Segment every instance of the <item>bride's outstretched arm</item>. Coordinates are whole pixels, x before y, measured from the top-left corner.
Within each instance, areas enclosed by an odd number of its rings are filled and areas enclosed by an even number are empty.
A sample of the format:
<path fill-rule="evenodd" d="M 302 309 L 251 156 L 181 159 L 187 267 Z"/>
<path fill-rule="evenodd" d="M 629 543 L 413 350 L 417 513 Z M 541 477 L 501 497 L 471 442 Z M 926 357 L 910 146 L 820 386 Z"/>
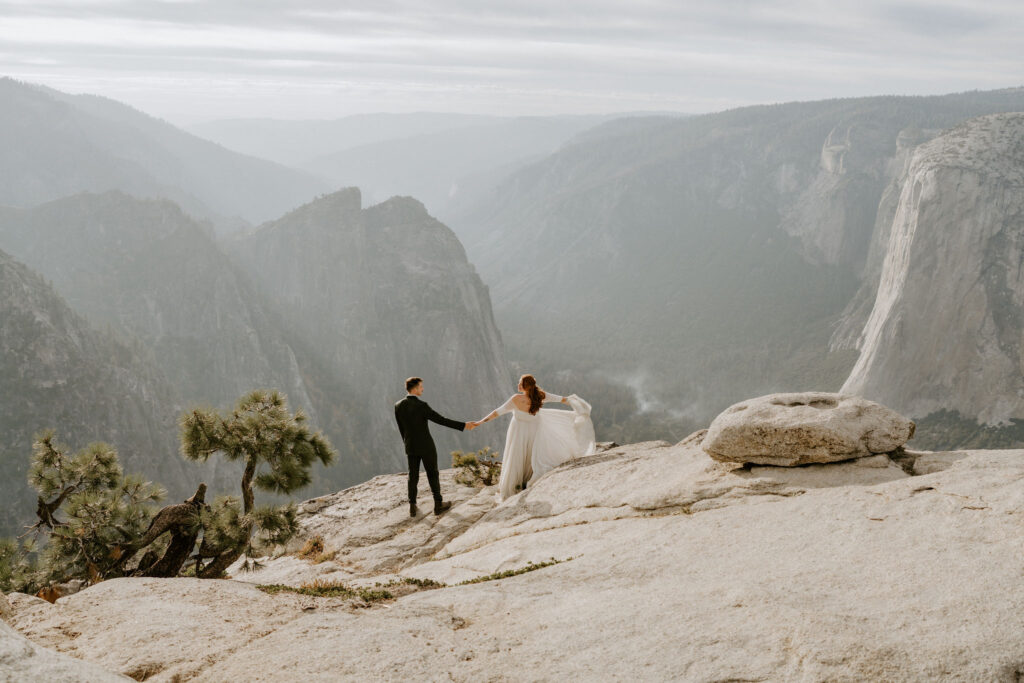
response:
<path fill-rule="evenodd" d="M 558 402 L 563 404 L 568 403 L 568 399 L 562 396 L 548 392 L 546 392 L 544 402 Z"/>
<path fill-rule="evenodd" d="M 482 419 L 474 423 L 477 426 L 499 417 L 499 416 L 512 411 L 513 407 L 513 399 L 511 398 L 504 404 L 496 409 Z"/>
<path fill-rule="evenodd" d="M 478 426 L 489 421 L 499 416 L 497 410 L 493 411 L 485 417 L 479 420 L 474 423 L 477 427 Z"/>

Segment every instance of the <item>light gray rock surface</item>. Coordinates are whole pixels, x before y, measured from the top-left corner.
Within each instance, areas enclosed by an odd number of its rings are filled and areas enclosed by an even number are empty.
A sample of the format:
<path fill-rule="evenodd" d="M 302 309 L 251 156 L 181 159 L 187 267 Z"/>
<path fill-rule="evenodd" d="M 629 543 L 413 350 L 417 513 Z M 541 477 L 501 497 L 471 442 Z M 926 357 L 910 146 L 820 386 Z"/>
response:
<path fill-rule="evenodd" d="M 34 643 L 16 631 L 3 621 L 0 621 L 0 682 L 9 683 L 28 683 L 32 682 L 49 683 L 59 681 L 63 683 L 100 683 L 130 681 L 127 677 L 112 673 L 95 664 L 86 662 L 48 650 Z"/>
<path fill-rule="evenodd" d="M 912 469 L 914 475 L 924 475 L 944 471 L 952 467 L 955 463 L 968 457 L 968 451 L 949 451 L 947 452 L 928 452 L 916 454 L 913 460 Z"/>
<path fill-rule="evenodd" d="M 418 498 L 423 503 L 419 516 L 413 520 L 408 513 L 406 475 L 384 475 L 337 493 L 308 500 L 300 505 L 298 518 L 302 532 L 286 549 L 289 553 L 264 563 L 264 568 L 253 572 L 241 571 L 241 561 L 229 570 L 233 578 L 253 583 L 298 585 L 315 580 L 351 580 L 391 573 L 426 560 L 453 539 L 464 533 L 486 512 L 496 504 L 493 488 L 481 490 L 456 484 L 453 470 L 442 470 L 441 475 L 442 489 L 446 500 L 454 504 L 454 511 L 438 517 L 430 511 L 430 492 L 425 477 L 421 476 Z M 324 554 L 334 559 L 311 563 L 294 556 L 307 540 L 316 537 L 323 540 Z"/>
<path fill-rule="evenodd" d="M 735 404 L 716 417 L 703 440 L 702 447 L 713 459 L 725 462 L 751 463 L 786 466 L 834 462 L 893 451 L 902 446 L 914 433 L 914 423 L 884 406 L 858 397 L 818 392 L 767 395 Z"/>
<path fill-rule="evenodd" d="M 34 600 L 18 606 L 16 626 L 37 642 L 123 672 L 150 671 L 148 680 L 346 680 L 499 681 L 526 680 L 963 680 L 1016 681 L 1024 669 L 1024 592 L 1019 559 L 1024 553 L 1024 451 L 967 451 L 942 471 L 914 478 L 882 456 L 799 468 L 743 467 L 712 461 L 700 450 L 698 436 L 676 446 L 656 442 L 623 447 L 574 461 L 545 475 L 526 491 L 498 505 L 490 488 L 474 494 L 445 485 L 457 503 L 447 517 L 452 524 L 478 517 L 428 558 L 419 558 L 411 538 L 435 538 L 444 517 L 398 522 L 405 503 L 391 489 L 401 486 L 403 476 L 382 477 L 339 494 L 308 502 L 304 530 L 342 543 L 361 559 L 342 570 L 371 584 L 395 575 L 444 581 L 449 587 L 417 592 L 366 608 L 342 599 L 264 593 L 242 581 L 127 579 L 108 581 L 52 604 Z M 455 583 L 553 558 L 565 562 L 509 578 L 464 586 Z M 288 556 L 267 560 L 264 578 L 251 573 L 246 580 L 266 582 L 293 572 L 300 559 Z M 409 535 L 404 561 L 394 538 Z M 391 532 L 373 531 L 373 518 Z"/>

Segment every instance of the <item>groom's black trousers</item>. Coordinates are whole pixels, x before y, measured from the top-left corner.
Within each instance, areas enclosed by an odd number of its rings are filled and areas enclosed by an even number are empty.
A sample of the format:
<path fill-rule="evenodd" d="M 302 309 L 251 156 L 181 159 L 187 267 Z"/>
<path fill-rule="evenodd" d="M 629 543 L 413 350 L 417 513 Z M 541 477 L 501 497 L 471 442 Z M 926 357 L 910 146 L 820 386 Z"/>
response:
<path fill-rule="evenodd" d="M 421 461 L 426 472 L 427 478 L 435 504 L 440 503 L 442 499 L 437 462 L 437 457 L 436 453 L 412 454 L 407 454 L 409 471 L 408 482 L 408 489 L 409 501 L 414 504 L 416 500 Z"/>

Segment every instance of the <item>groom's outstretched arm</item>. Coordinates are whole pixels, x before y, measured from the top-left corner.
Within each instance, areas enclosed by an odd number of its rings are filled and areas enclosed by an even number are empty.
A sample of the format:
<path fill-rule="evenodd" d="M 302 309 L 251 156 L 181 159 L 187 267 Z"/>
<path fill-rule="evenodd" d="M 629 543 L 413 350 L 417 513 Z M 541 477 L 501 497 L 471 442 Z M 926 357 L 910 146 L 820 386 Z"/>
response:
<path fill-rule="evenodd" d="M 464 431 L 466 427 L 466 423 L 453 420 L 443 417 L 431 408 L 428 404 L 424 403 L 426 409 L 427 419 L 441 425 L 460 431 Z"/>

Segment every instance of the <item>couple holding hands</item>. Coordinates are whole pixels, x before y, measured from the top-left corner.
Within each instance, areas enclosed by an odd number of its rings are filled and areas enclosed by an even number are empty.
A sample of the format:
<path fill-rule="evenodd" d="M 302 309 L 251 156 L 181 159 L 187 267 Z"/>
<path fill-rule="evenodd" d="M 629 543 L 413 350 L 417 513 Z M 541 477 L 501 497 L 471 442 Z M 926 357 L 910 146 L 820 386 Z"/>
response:
<path fill-rule="evenodd" d="M 410 516 L 415 517 L 418 512 L 416 501 L 420 464 L 424 466 L 434 501 L 434 514 L 442 514 L 452 506 L 441 497 L 436 448 L 427 427 L 429 421 L 460 431 L 469 431 L 506 413 L 513 414 L 507 433 L 497 496 L 502 501 L 526 488 L 527 484 L 571 458 L 593 454 L 595 438 L 590 415 L 591 406 L 576 395 L 565 397 L 542 391 L 532 374 L 520 377 L 518 391 L 501 406 L 480 420 L 473 422 L 458 422 L 441 416 L 421 399 L 424 389 L 423 378 L 413 377 L 406 380 L 407 397 L 395 404 L 395 416 L 404 443 L 409 465 L 409 480 L 408 485 Z M 568 405 L 573 410 L 542 409 L 542 404 L 556 402 Z"/>

